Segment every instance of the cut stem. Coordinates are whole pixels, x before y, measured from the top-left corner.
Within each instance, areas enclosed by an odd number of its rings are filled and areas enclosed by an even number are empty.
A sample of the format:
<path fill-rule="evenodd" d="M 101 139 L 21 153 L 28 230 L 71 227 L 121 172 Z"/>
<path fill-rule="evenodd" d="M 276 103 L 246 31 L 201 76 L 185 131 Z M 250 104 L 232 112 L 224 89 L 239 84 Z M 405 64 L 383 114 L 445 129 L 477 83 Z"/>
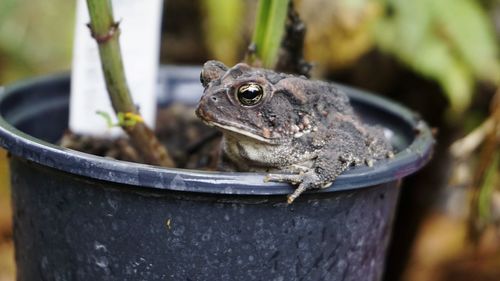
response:
<path fill-rule="evenodd" d="M 119 42 L 118 38 L 120 33 L 119 24 L 113 18 L 111 0 L 87 0 L 88 8 L 91 22 L 89 24 L 92 35 L 98 44 L 100 59 L 108 93 L 115 113 L 130 113 L 140 115 L 133 101 L 126 81 Z M 122 129 L 128 134 L 133 145 L 139 152 L 147 163 L 160 166 L 173 167 L 174 163 L 163 145 L 158 140 L 152 130 L 143 122 L 139 122 L 133 126 L 129 126 L 121 125 Z"/>

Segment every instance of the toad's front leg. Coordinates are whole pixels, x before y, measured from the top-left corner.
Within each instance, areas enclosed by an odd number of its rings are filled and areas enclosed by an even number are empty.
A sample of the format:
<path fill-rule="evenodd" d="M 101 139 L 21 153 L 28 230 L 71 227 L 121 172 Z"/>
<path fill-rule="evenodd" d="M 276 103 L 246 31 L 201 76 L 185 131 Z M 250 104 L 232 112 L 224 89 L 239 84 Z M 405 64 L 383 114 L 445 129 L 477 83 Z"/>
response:
<path fill-rule="evenodd" d="M 301 172 L 297 174 L 269 174 L 266 176 L 265 181 L 280 182 L 287 182 L 297 186 L 297 187 L 292 194 L 288 195 L 287 202 L 290 204 L 305 191 L 313 189 L 320 189 L 328 187 L 332 184 L 336 177 L 348 168 L 354 161 L 351 157 L 345 155 L 337 157 L 333 157 L 330 159 L 317 159 L 315 163 L 314 167 L 304 172 Z"/>
<path fill-rule="evenodd" d="M 290 204 L 301 194 L 307 190 L 312 189 L 316 189 L 329 186 L 331 182 L 324 183 L 320 180 L 320 176 L 313 170 L 311 170 L 297 174 L 268 174 L 265 179 L 265 181 L 280 182 L 286 182 L 290 183 L 294 185 L 298 185 L 294 192 L 288 195 L 287 202 Z"/>

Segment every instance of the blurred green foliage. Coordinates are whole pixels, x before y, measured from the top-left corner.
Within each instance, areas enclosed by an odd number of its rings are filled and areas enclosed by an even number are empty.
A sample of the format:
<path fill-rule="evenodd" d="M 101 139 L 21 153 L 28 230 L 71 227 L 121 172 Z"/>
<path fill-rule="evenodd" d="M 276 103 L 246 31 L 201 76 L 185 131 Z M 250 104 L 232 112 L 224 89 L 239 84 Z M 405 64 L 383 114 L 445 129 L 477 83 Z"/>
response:
<path fill-rule="evenodd" d="M 250 43 L 249 33 L 252 33 L 251 40 L 254 53 L 247 57 L 247 63 L 259 65 L 269 68 L 273 68 L 276 62 L 281 41 L 285 30 L 284 28 L 287 16 L 287 8 L 290 0 L 261 0 L 250 3 L 249 1 L 235 0 L 207 0 L 201 2 L 204 15 L 204 26 L 203 24 L 205 44 L 213 56 L 219 60 L 229 65 L 235 64 L 243 59 L 242 50 L 246 49 Z M 253 26 L 248 33 L 247 26 Z"/>
<path fill-rule="evenodd" d="M 18 0 L 1 0 L 0 5 L 0 84 L 4 84 L 33 75 L 69 69 L 71 60 L 72 48 L 71 50 L 74 25 L 75 1 L 61 0 L 40 1 Z"/>
<path fill-rule="evenodd" d="M 463 112 L 472 101 L 476 81 L 481 80 L 498 84 L 500 80 L 499 50 L 493 27 L 493 22 L 487 13 L 486 7 L 499 0 L 421 0 L 415 1 L 393 0 L 296 0 L 297 10 L 308 26 L 308 33 L 306 39 L 306 55 L 309 60 L 316 61 L 318 67 L 336 69 L 352 65 L 357 59 L 373 48 L 377 48 L 399 60 L 420 75 L 438 82 L 449 100 L 451 113 L 457 114 Z M 244 24 L 241 20 L 248 9 L 236 10 L 211 10 L 209 17 L 232 17 L 233 34 L 236 26 Z M 208 37 L 212 33 L 219 34 L 217 27 L 207 28 Z M 215 48 L 219 42 L 207 42 Z"/>
<path fill-rule="evenodd" d="M 379 0 L 385 8 L 385 12 L 376 26 L 374 35 L 378 46 L 382 49 L 394 55 L 417 72 L 438 82 L 448 96 L 452 110 L 456 113 L 462 112 L 471 102 L 475 80 L 479 79 L 498 83 L 500 78 L 500 69 L 498 53 L 498 46 L 496 41 L 492 22 L 478 1 L 472 0 L 426 0 L 412 1 L 390 0 Z"/>
<path fill-rule="evenodd" d="M 493 22 L 487 14 L 486 7 L 491 7 L 499 0 L 424 0 L 414 1 L 392 0 L 319 0 L 301 1 L 297 0 L 299 13 L 304 14 L 309 27 L 308 38 L 313 41 L 312 45 L 306 46 L 307 54 L 320 65 L 346 66 L 371 49 L 377 47 L 398 59 L 419 74 L 438 82 L 449 99 L 452 111 L 458 113 L 463 112 L 472 101 L 476 80 L 484 80 L 498 84 L 500 79 L 499 47 L 493 28 Z M 75 1 L 60 0 L 40 1 L 18 0 L 1 0 L 0 5 L 0 85 L 25 77 L 70 68 Z M 251 25 L 254 15 L 255 4 L 248 1 L 233 1 L 209 0 L 200 2 L 205 14 L 204 23 L 206 44 L 214 56 L 230 64 L 242 59 L 242 50 L 249 41 L 245 25 Z"/>
<path fill-rule="evenodd" d="M 204 13 L 205 14 L 203 27 L 205 34 L 205 40 L 207 48 L 209 48 L 211 53 L 220 60 L 228 64 L 233 64 L 239 60 L 239 50 L 244 46 L 242 45 L 244 37 L 242 34 L 244 27 L 239 23 L 244 22 L 245 17 L 243 17 L 245 5 L 243 1 L 211 0 L 206 0 L 201 2 Z M 211 42 L 217 42 L 217 44 L 211 44 Z M 212 33 L 211 30 L 217 31 Z"/>

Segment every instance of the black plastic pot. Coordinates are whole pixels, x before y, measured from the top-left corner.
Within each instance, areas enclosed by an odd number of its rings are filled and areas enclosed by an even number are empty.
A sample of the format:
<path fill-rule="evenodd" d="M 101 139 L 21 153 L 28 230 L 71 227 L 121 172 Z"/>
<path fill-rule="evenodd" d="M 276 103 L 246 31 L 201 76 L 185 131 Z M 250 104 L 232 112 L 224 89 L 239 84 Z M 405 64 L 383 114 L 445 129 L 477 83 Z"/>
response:
<path fill-rule="evenodd" d="M 162 168 L 113 160 L 65 149 L 52 144 L 60 138 L 67 125 L 68 109 L 69 75 L 62 75 L 27 81 L 7 89 L 0 95 L 0 145 L 10 151 L 10 160 L 14 217 L 14 234 L 18 280 L 362 280 L 380 280 L 401 178 L 418 170 L 430 159 L 433 141 L 429 128 L 417 115 L 398 105 L 355 89 L 345 88 L 358 112 L 369 122 L 381 124 L 392 132 L 392 141 L 399 151 L 393 160 L 377 163 L 373 168 L 361 167 L 346 171 L 329 189 L 305 194 L 290 206 L 286 204 L 285 196 L 293 189 L 287 184 L 263 183 L 263 175 L 251 173 L 226 173 Z M 171 67 L 162 69 L 160 80 L 164 94 L 159 100 L 162 105 L 176 99 L 195 104 L 202 91 L 198 81 L 199 68 Z"/>

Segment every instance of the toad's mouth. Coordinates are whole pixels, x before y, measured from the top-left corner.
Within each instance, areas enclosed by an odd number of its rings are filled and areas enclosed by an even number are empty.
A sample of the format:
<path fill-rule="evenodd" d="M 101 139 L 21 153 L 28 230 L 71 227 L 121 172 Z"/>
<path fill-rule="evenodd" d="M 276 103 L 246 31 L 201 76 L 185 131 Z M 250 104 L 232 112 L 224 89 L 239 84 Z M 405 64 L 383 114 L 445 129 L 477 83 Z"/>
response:
<path fill-rule="evenodd" d="M 259 130 L 243 124 L 233 122 L 219 118 L 215 118 L 213 114 L 209 111 L 204 110 L 200 103 L 195 112 L 198 117 L 206 124 L 209 126 L 218 128 L 224 133 L 230 134 L 232 136 L 237 139 L 240 138 L 245 138 L 260 142 L 261 143 L 269 145 L 278 145 L 283 143 L 283 139 L 275 138 L 265 137 L 261 135 Z"/>
<path fill-rule="evenodd" d="M 240 124 L 233 124 L 229 122 L 222 122 L 224 123 L 219 122 L 204 120 L 202 119 L 205 124 L 215 127 L 219 128 L 224 132 L 226 132 L 236 137 L 236 138 L 240 137 L 244 137 L 248 138 L 267 144 L 273 145 L 277 145 L 282 142 L 278 139 L 266 138 L 256 133 L 255 129 L 243 126 Z"/>

